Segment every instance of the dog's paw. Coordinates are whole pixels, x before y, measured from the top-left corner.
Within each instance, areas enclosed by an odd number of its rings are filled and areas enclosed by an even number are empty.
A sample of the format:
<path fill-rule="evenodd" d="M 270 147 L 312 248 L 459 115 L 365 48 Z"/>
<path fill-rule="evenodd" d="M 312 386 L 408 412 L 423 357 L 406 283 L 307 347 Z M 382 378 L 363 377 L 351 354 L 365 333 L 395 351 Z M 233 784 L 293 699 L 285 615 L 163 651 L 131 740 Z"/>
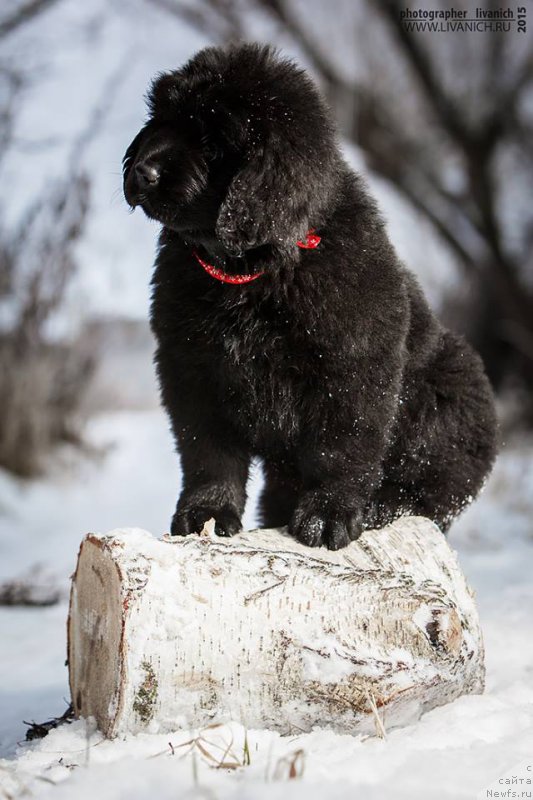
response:
<path fill-rule="evenodd" d="M 196 507 L 177 509 L 171 523 L 171 535 L 175 536 L 182 535 L 182 536 L 194 533 L 200 533 L 206 521 L 212 518 L 215 518 L 215 535 L 228 537 L 233 535 L 242 529 L 240 517 L 234 510 L 228 507 L 217 509 L 206 506 L 194 506 Z"/>
<path fill-rule="evenodd" d="M 362 532 L 363 528 L 360 515 L 350 511 L 334 511 L 315 498 L 299 504 L 290 523 L 289 530 L 294 537 L 303 544 L 312 547 L 325 546 L 331 550 L 337 550 L 346 547 L 349 543 L 358 539 Z"/>

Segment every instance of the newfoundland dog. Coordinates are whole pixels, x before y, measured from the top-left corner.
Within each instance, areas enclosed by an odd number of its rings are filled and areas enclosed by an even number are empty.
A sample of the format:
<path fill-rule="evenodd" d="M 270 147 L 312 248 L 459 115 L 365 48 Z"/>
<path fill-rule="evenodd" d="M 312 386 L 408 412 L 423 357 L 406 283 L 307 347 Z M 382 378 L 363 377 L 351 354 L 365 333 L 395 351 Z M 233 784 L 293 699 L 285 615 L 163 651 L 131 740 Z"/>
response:
<path fill-rule="evenodd" d="M 270 47 L 248 45 L 204 49 L 179 70 L 157 77 L 148 95 L 149 119 L 127 150 L 124 161 L 124 189 L 127 202 L 162 224 L 154 277 L 151 322 L 157 341 L 156 362 L 163 403 L 170 418 L 183 467 L 183 487 L 170 528 L 174 535 L 198 532 L 208 518 L 215 517 L 218 535 L 231 535 L 240 529 L 250 460 L 258 456 L 264 465 L 265 485 L 259 502 L 262 526 L 289 526 L 290 533 L 305 545 L 339 549 L 356 539 L 365 528 L 381 526 L 404 513 L 428 516 L 444 530 L 481 488 L 495 457 L 495 414 L 492 394 L 479 357 L 459 336 L 443 328 L 432 313 L 415 278 L 399 260 L 387 237 L 385 225 L 362 179 L 346 164 L 339 150 L 331 115 L 312 81 L 293 62 L 280 58 Z"/>

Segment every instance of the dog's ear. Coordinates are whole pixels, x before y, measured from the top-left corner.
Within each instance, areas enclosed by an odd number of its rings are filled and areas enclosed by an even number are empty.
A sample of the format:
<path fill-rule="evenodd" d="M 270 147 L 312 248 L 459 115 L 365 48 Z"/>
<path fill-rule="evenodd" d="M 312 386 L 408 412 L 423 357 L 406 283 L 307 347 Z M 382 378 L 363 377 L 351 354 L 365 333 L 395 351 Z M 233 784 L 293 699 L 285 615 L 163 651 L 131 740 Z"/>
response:
<path fill-rule="evenodd" d="M 237 255 L 247 250 L 267 243 L 276 245 L 284 249 L 292 246 L 300 238 L 304 238 L 310 226 L 310 217 L 313 207 L 313 187 L 317 185 L 316 175 L 313 181 L 313 171 L 318 168 L 309 162 L 305 155 L 289 147 L 288 142 L 271 139 L 249 155 L 242 168 L 233 178 L 219 213 L 216 228 L 218 238 L 229 253 Z"/>
<path fill-rule="evenodd" d="M 172 115 L 173 109 L 179 101 L 181 95 L 183 82 L 180 71 L 174 71 L 165 73 L 161 72 L 153 80 L 145 98 L 149 113 L 151 117 L 162 115 L 168 117 Z"/>

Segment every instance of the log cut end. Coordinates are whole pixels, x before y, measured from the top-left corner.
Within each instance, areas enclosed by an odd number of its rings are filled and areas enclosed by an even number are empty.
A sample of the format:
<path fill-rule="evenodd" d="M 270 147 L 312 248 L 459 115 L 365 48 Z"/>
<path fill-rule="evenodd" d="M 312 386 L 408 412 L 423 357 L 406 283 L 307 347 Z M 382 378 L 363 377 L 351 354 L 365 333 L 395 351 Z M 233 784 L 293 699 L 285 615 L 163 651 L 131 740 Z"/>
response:
<path fill-rule="evenodd" d="M 113 722 L 118 709 L 119 690 L 123 677 L 124 602 L 122 576 L 117 562 L 109 557 L 104 539 L 89 535 L 83 541 L 79 552 L 77 569 L 73 577 L 68 624 L 68 656 L 70 689 L 75 715 Z"/>
<path fill-rule="evenodd" d="M 452 550 L 439 530 L 427 519 L 406 517 L 381 530 L 369 531 L 344 550 L 309 549 L 290 538 L 284 530 L 245 531 L 230 539 L 216 538 L 208 528 L 207 535 L 157 539 L 139 530 L 114 531 L 105 535 L 89 535 L 83 541 L 72 586 L 69 622 L 69 663 L 72 698 L 77 716 L 93 716 L 107 736 L 147 730 L 167 731 L 182 727 L 195 728 L 232 718 L 250 727 L 267 727 L 287 733 L 323 725 L 345 732 L 373 732 L 379 712 L 388 728 L 414 721 L 422 712 L 467 693 L 484 689 L 483 645 L 475 603 Z"/>

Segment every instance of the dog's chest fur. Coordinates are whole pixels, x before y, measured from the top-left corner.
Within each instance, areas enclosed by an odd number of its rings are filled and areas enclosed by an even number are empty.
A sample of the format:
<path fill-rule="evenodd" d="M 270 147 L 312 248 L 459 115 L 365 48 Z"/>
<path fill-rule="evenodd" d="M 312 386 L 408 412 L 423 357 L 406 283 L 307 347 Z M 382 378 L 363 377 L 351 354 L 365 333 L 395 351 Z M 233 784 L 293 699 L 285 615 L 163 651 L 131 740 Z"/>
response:
<path fill-rule="evenodd" d="M 219 323 L 218 330 L 213 330 L 213 345 L 221 348 L 221 360 L 217 371 L 218 387 L 222 403 L 249 443 L 260 451 L 267 442 L 270 450 L 274 440 L 278 439 L 281 450 L 296 442 L 304 415 L 303 398 L 309 390 L 309 365 L 317 356 L 307 332 L 294 322 L 288 308 L 271 298 L 263 299 L 256 304 L 251 302 L 221 307 L 215 317 Z"/>

